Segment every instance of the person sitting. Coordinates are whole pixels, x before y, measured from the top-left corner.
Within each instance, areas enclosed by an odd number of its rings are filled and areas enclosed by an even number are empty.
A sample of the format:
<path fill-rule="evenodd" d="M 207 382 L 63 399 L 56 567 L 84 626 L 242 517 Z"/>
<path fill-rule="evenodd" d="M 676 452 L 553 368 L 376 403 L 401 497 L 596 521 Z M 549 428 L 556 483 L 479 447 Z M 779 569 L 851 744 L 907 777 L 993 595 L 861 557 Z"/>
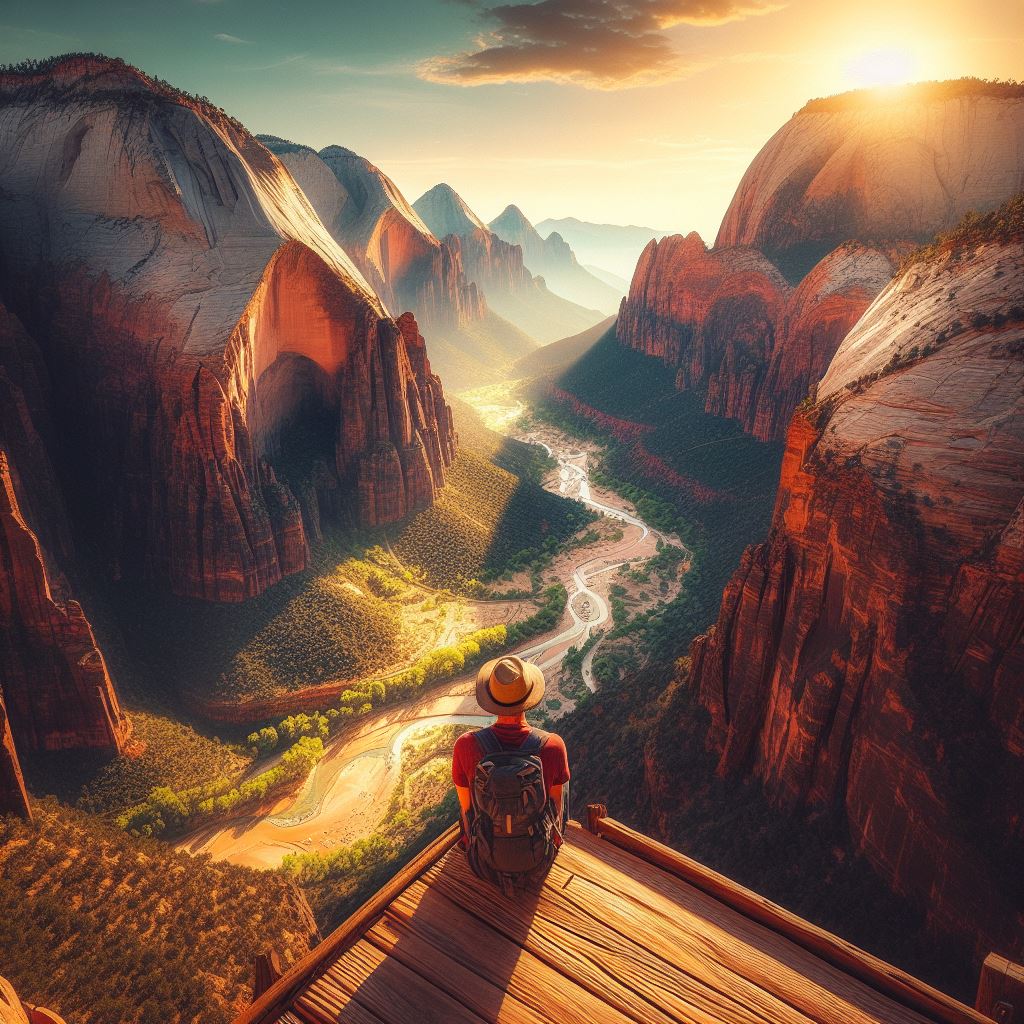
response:
<path fill-rule="evenodd" d="M 561 846 L 565 813 L 563 791 L 571 776 L 566 749 L 560 736 L 529 727 L 524 712 L 540 704 L 546 684 L 541 669 L 514 656 L 507 656 L 484 663 L 476 679 L 476 699 L 482 709 L 498 717 L 492 726 L 461 735 L 454 745 L 452 774 L 460 805 L 463 828 L 463 842 L 471 869 L 480 877 L 499 885 L 508 896 L 517 888 L 538 888 Z"/>

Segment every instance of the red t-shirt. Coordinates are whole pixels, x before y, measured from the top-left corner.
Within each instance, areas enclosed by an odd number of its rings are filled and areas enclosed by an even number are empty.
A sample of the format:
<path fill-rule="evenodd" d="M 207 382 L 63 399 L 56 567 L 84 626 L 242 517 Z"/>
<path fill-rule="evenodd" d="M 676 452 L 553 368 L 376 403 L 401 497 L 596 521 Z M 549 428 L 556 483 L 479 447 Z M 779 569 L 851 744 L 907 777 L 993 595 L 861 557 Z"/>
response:
<path fill-rule="evenodd" d="M 469 788 L 481 757 L 480 749 L 475 739 L 475 732 L 462 734 L 456 741 L 453 750 L 452 778 L 456 786 Z M 570 774 L 566 750 L 563 740 L 555 734 L 549 734 L 540 752 L 545 784 L 549 788 L 569 782 Z M 509 725 L 501 724 L 493 727 L 504 747 L 513 749 L 519 747 L 530 733 L 530 727 L 525 725 Z"/>

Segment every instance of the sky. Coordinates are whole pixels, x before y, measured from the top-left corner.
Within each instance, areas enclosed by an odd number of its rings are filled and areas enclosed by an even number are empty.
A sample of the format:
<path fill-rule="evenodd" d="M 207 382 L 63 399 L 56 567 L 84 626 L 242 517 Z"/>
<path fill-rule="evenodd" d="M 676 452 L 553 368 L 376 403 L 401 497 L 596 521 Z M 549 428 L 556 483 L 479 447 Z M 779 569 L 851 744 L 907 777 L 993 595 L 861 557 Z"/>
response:
<path fill-rule="evenodd" d="M 344 145 L 368 157 L 393 178 L 410 201 L 441 180 L 453 186 L 485 221 L 493 218 L 509 203 L 516 203 L 532 221 L 568 216 L 600 222 L 640 224 L 668 231 L 698 231 L 711 241 L 743 172 L 762 145 L 808 99 L 871 84 L 960 77 L 1024 78 L 1024 0 L 545 0 L 500 4 L 486 0 L 120 0 L 0 0 L 0 63 L 73 51 L 94 51 L 118 56 L 186 90 L 208 96 L 251 129 L 314 146 Z"/>

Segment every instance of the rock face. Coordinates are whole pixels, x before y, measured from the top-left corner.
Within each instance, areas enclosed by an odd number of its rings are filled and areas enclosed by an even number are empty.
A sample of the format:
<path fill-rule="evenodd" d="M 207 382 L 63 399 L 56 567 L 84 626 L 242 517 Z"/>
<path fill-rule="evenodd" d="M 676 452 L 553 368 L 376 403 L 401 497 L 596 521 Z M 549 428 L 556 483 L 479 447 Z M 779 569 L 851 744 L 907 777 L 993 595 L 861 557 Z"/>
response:
<path fill-rule="evenodd" d="M 1024 90 L 995 84 L 951 82 L 918 87 L 887 100 L 855 93 L 810 103 L 768 142 L 743 178 L 711 251 L 694 235 L 651 241 L 641 256 L 629 292 L 620 309 L 619 334 L 621 341 L 679 368 L 679 386 L 704 393 L 707 411 L 736 418 L 747 432 L 762 440 L 781 439 L 794 409 L 822 376 L 843 337 L 890 279 L 899 253 L 953 225 L 966 209 L 988 209 L 1009 198 L 1024 182 Z"/>
<path fill-rule="evenodd" d="M 715 247 L 755 246 L 783 267 L 795 263 L 797 273 L 849 238 L 875 242 L 898 240 L 925 242 L 958 221 L 969 210 L 990 210 L 1024 187 L 1024 88 L 964 80 L 958 82 L 926 83 L 885 94 L 868 90 L 810 102 L 771 138 L 746 171 L 721 226 Z"/>
<path fill-rule="evenodd" d="M 936 928 L 972 936 L 981 955 L 994 948 L 1014 958 L 1024 952 L 1024 929 L 1018 867 L 1024 860 L 1020 799 L 1024 780 L 1024 242 L 988 241 L 959 254 L 946 251 L 915 264 L 885 289 L 842 343 L 818 390 L 818 405 L 793 417 L 773 523 L 767 542 L 749 549 L 724 595 L 717 627 L 692 645 L 692 683 L 713 718 L 709 741 L 718 753 L 721 774 L 755 774 L 778 805 L 829 810 L 844 817 L 854 841 L 894 888 L 923 906 Z"/>
<path fill-rule="evenodd" d="M 518 207 L 510 205 L 488 225 L 489 229 L 500 238 L 521 248 L 525 264 L 531 272 L 540 275 L 552 291 L 584 306 L 597 308 L 607 313 L 612 312 L 618 307 L 622 294 L 580 266 L 569 244 L 556 231 L 543 238 Z"/>
<path fill-rule="evenodd" d="M 73 553 L 63 496 L 47 447 L 54 437 L 47 372 L 40 351 L 17 318 L 0 304 L 0 721 L 4 749 L 0 758 L 0 807 L 26 814 L 28 810 L 14 743 L 23 751 L 86 748 L 122 752 L 130 731 L 85 614 L 73 597 L 59 567 L 68 565 Z"/>
<path fill-rule="evenodd" d="M 127 717 L 122 713 L 103 658 L 97 646 L 90 625 L 77 601 L 55 595 L 38 539 L 26 523 L 18 503 L 11 468 L 5 454 L 0 451 L 0 563 L 5 571 L 0 577 L 0 681 L 12 731 L 21 750 L 59 750 L 69 748 L 90 748 L 120 753 L 130 733 Z"/>
<path fill-rule="evenodd" d="M 326 230 L 281 163 L 239 124 L 208 104 L 159 84 L 119 61 L 76 55 L 0 80 L 0 290 L 37 345 L 49 380 L 61 479 L 72 517 L 99 547 L 112 573 L 137 572 L 166 580 L 177 594 L 215 600 L 244 600 L 305 565 L 309 524 L 348 505 L 364 524 L 387 523 L 429 503 L 441 482 L 454 438 L 425 436 L 438 428 L 435 383 L 414 369 L 403 335 L 364 278 Z"/>
<path fill-rule="evenodd" d="M 31 811 L 20 765 L 1 690 L 0 692 L 0 814 L 15 814 L 25 818 L 31 818 Z"/>
<path fill-rule="evenodd" d="M 319 152 L 270 136 L 258 136 L 290 172 L 338 244 L 350 256 L 392 314 L 412 308 L 429 331 L 436 327 L 458 326 L 483 319 L 487 306 L 477 285 L 466 280 L 460 252 L 435 238 L 390 178 L 364 158 L 341 146 L 329 146 Z"/>
<path fill-rule="evenodd" d="M 458 256 L 467 278 L 482 290 L 490 308 L 539 342 L 551 342 L 577 333 L 604 319 L 598 310 L 585 308 L 549 291 L 543 280 L 535 277 L 524 264 L 523 252 L 519 245 L 506 242 L 488 228 L 449 185 L 441 183 L 424 194 L 413 204 L 413 208 L 434 235 L 447 243 Z"/>

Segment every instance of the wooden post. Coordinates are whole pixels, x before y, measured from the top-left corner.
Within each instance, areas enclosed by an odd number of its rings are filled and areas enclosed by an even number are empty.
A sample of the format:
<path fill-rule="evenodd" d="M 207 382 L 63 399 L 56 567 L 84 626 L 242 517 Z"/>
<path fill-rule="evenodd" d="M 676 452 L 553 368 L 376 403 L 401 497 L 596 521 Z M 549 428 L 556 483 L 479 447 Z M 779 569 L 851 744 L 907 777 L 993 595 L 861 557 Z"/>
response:
<path fill-rule="evenodd" d="M 602 804 L 587 804 L 587 827 L 588 831 L 596 835 L 598 834 L 598 824 L 600 820 L 607 817 L 607 807 Z"/>
<path fill-rule="evenodd" d="M 975 1007 L 978 1011 L 999 1024 L 1024 1024 L 1024 967 L 994 953 L 990 953 L 986 958 L 981 969 Z"/>
<path fill-rule="evenodd" d="M 283 974 L 280 958 L 276 950 L 271 950 L 258 954 L 255 958 L 255 973 L 253 989 L 253 1001 L 257 999 L 273 985 Z"/>

